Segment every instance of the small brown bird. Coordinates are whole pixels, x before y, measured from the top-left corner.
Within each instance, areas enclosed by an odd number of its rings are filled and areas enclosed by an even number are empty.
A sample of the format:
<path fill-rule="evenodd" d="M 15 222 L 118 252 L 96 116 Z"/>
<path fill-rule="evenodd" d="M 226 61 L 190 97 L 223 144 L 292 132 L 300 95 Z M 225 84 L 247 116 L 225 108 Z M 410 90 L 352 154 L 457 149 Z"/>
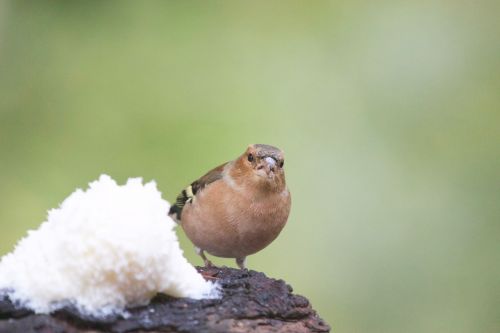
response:
<path fill-rule="evenodd" d="M 291 197 L 285 181 L 284 167 L 284 153 L 279 149 L 269 145 L 259 144 L 249 145 L 241 156 L 234 160 L 223 164 L 213 169 L 182 191 L 170 209 L 169 215 L 181 225 L 189 239 L 194 243 L 197 253 L 203 258 L 206 267 L 212 265 L 205 255 L 205 251 L 215 256 L 229 258 L 235 258 L 239 267 L 244 269 L 246 257 L 261 250 L 271 243 L 278 235 L 286 223 L 291 208 Z"/>

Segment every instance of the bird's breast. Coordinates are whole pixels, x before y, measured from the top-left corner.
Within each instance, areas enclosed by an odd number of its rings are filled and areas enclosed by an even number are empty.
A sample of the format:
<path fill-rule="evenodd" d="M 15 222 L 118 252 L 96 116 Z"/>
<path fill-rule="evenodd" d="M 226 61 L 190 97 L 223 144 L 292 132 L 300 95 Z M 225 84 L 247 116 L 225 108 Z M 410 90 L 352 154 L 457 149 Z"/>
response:
<path fill-rule="evenodd" d="M 217 256 L 226 257 L 243 257 L 254 253 L 262 249 L 276 238 L 286 223 L 289 214 L 291 201 L 288 190 L 278 193 L 268 193 L 256 191 L 239 191 L 225 182 L 221 181 L 208 186 L 197 196 L 195 200 L 184 208 L 182 225 L 187 235 L 195 245 Z"/>

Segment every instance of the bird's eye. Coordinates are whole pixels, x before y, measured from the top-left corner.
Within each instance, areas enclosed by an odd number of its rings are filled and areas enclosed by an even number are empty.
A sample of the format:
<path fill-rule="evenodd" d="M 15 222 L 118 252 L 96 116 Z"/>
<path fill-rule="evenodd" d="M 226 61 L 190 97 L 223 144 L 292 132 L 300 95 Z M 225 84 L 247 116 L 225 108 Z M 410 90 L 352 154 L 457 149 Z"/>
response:
<path fill-rule="evenodd" d="M 282 160 L 279 164 L 279 165 L 281 169 L 284 165 L 284 160 Z"/>
<path fill-rule="evenodd" d="M 254 157 L 253 154 L 249 153 L 247 158 L 249 162 L 253 162 L 254 161 Z"/>

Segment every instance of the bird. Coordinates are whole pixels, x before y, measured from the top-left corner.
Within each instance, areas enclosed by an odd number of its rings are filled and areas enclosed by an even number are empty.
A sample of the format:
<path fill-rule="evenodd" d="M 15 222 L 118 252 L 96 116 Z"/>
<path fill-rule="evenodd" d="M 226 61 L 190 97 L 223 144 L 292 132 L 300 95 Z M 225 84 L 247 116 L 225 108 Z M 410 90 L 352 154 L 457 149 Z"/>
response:
<path fill-rule="evenodd" d="M 279 148 L 265 144 L 250 144 L 242 155 L 233 160 L 217 166 L 182 190 L 169 210 L 168 215 L 181 225 L 185 233 L 194 245 L 197 254 L 203 259 L 205 267 L 212 267 L 212 262 L 206 257 L 205 252 L 216 257 L 233 258 L 240 269 L 245 269 L 246 257 L 260 251 L 277 238 L 287 222 L 291 207 L 291 196 L 285 180 L 284 163 L 284 152 Z"/>

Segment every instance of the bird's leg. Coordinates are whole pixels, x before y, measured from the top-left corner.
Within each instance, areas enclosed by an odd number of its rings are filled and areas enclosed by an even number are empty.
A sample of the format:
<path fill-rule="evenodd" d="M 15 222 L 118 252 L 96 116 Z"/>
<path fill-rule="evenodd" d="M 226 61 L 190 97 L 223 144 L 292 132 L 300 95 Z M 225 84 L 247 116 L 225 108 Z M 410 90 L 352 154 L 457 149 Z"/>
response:
<path fill-rule="evenodd" d="M 197 247 L 195 247 L 195 250 L 197 254 L 201 256 L 204 262 L 205 267 L 212 267 L 213 265 L 211 261 L 205 256 L 204 250 L 201 249 Z"/>
<path fill-rule="evenodd" d="M 241 257 L 243 258 L 236 258 L 236 262 L 240 269 L 245 269 L 246 257 Z"/>

